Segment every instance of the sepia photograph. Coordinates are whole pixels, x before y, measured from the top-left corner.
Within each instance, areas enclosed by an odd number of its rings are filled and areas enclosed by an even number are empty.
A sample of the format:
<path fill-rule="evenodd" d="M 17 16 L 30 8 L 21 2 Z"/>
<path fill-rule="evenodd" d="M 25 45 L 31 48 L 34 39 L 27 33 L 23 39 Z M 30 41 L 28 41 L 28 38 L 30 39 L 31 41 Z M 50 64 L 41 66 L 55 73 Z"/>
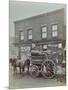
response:
<path fill-rule="evenodd" d="M 37 2 L 25 1 L 21 1 L 9 0 L 9 89 L 16 89 L 31 88 L 50 87 L 62 86 L 66 86 L 66 4 L 55 3 Z"/>

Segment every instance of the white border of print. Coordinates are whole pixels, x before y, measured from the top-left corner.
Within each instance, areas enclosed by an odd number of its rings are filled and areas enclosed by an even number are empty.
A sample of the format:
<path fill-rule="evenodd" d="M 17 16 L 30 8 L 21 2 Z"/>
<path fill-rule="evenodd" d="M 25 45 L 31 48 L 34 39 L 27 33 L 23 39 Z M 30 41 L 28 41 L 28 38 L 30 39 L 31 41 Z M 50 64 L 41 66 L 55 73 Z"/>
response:
<path fill-rule="evenodd" d="M 0 0 L 0 90 L 6 90 L 9 85 L 9 67 L 8 69 L 9 66 L 9 62 L 8 64 L 9 58 L 9 0 Z M 18 0 L 21 1 L 26 1 L 41 2 L 55 3 L 59 3 L 66 4 L 68 5 L 68 1 L 67 3 L 68 0 Z M 35 90 L 33 89 L 38 90 L 43 90 L 41 89 L 45 90 L 45 89 L 49 90 L 53 89 L 51 90 L 55 89 L 53 90 L 62 89 L 63 90 L 68 88 L 67 86 L 62 86 L 58 87 L 47 87 L 43 88 L 45 87 L 41 88 L 35 88 L 31 89 L 33 88 L 27 90 Z M 67 30 L 66 36 L 67 34 L 67 42 L 68 40 L 68 32 Z M 68 48 L 67 47 L 67 54 L 68 54 Z M 68 67 L 68 61 L 67 63 L 67 69 Z M 67 11 L 67 16 L 68 16 L 68 12 Z M 68 47 L 68 45 L 68 44 L 65 45 Z M 68 20 L 68 19 L 67 17 L 67 22 Z M 21 90 L 19 89 L 18 89 L 16 90 Z M 67 57 L 68 60 L 68 55 Z M 68 25 L 67 28 L 68 29 Z M 67 76 L 68 78 L 68 75 Z"/>

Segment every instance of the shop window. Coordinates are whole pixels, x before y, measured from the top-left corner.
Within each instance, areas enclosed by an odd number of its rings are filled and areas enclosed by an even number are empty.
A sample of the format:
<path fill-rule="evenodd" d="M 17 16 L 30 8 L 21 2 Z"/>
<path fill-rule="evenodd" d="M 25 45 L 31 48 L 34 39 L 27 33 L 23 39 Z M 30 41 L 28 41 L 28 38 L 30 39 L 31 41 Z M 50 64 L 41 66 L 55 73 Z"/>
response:
<path fill-rule="evenodd" d="M 21 47 L 21 52 L 27 51 L 25 52 L 27 52 L 31 50 L 31 47 L 27 46 L 23 47 Z"/>
<path fill-rule="evenodd" d="M 58 46 L 58 48 L 62 48 L 62 43 L 59 43 Z"/>
<path fill-rule="evenodd" d="M 43 49 L 47 49 L 47 45 L 43 45 Z"/>

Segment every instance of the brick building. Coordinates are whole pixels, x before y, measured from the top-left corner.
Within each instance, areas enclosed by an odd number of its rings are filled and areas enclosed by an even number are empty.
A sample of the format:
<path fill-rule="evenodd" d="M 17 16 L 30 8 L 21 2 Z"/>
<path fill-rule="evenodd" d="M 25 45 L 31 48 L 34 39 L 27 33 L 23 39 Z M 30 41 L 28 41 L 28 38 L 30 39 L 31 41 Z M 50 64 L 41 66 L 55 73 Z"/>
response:
<path fill-rule="evenodd" d="M 66 19 L 65 14 L 65 9 L 61 9 L 59 10 L 58 10 L 50 12 L 35 16 L 31 17 L 21 20 L 16 21 L 14 22 L 15 26 L 15 45 L 18 49 L 18 54 L 19 58 L 23 58 L 22 57 L 24 50 L 27 51 L 29 49 L 30 51 L 32 47 L 37 46 L 35 47 L 39 47 L 43 50 L 47 50 L 45 49 L 52 48 L 52 46 L 54 50 L 56 47 L 56 51 L 58 49 L 64 49 L 66 46 L 66 24 L 65 17 Z"/>

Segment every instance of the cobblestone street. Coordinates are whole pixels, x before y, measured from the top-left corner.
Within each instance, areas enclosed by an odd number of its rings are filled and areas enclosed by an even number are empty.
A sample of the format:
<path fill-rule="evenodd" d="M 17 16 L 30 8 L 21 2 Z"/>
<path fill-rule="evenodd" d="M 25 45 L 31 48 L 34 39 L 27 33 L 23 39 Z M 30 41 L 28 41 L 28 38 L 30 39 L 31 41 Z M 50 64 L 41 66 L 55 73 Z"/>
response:
<path fill-rule="evenodd" d="M 10 67 L 9 70 L 10 68 L 9 73 L 9 88 L 14 89 L 15 88 L 16 89 L 20 88 L 18 89 L 23 88 L 31 88 L 44 87 L 48 87 L 52 86 L 50 87 L 55 86 L 64 86 L 65 84 L 65 83 L 57 81 L 56 79 L 45 79 L 41 76 L 37 78 L 33 78 L 29 75 L 24 75 L 24 76 L 19 74 L 15 75 L 13 73 L 13 69 L 10 65 Z"/>

